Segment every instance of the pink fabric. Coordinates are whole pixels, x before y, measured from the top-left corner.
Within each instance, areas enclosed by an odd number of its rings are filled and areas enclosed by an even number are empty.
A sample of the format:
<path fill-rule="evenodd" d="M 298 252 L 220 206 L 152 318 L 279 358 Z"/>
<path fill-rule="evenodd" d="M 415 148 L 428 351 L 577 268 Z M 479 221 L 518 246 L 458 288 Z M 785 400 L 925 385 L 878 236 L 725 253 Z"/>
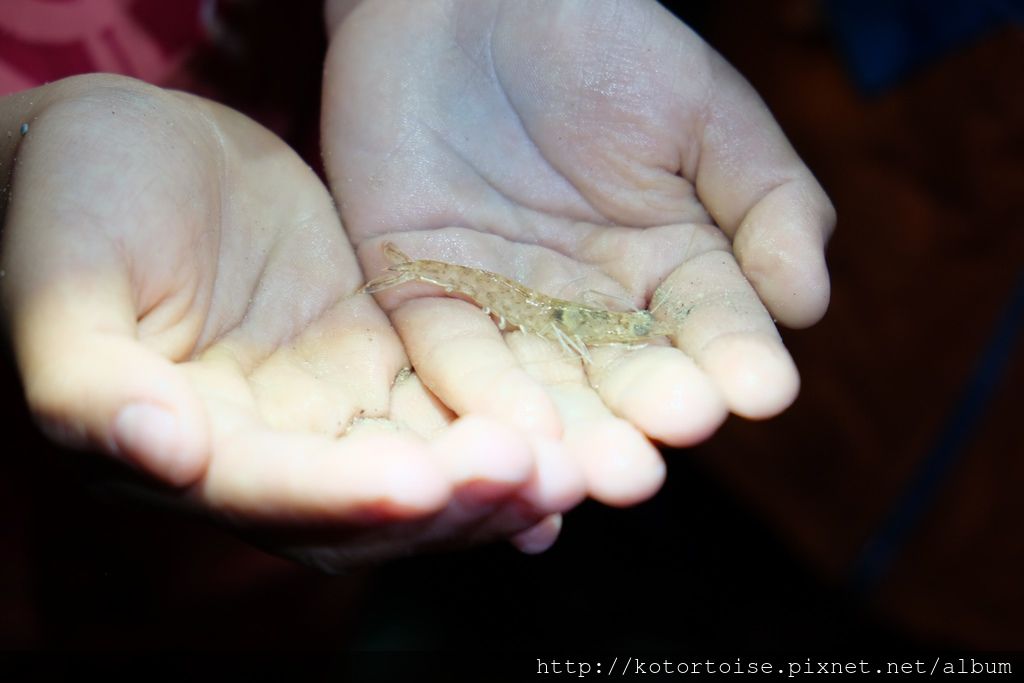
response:
<path fill-rule="evenodd" d="M 211 0 L 4 0 L 0 12 L 0 96 L 75 74 L 100 71 L 127 75 L 155 83 L 164 82 L 177 71 L 191 50 L 204 39 L 202 15 L 213 6 Z"/>

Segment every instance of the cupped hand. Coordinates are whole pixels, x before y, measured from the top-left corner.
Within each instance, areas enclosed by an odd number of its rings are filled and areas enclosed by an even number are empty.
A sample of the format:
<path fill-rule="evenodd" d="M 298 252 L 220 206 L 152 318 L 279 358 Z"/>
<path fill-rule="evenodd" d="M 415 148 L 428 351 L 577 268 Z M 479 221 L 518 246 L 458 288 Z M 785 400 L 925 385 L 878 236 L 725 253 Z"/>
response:
<path fill-rule="evenodd" d="M 31 409 L 47 433 L 64 444 L 105 452 L 138 470 L 158 493 L 211 516 L 285 554 L 331 570 L 357 561 L 407 553 L 428 545 L 476 541 L 527 531 L 519 544 L 539 550 L 557 535 L 557 514 L 582 496 L 582 481 L 556 455 L 545 455 L 502 422 L 481 416 L 453 421 L 453 416 L 407 368 L 408 361 L 388 319 L 368 295 L 353 296 L 363 277 L 327 192 L 314 173 L 282 141 L 238 113 L 202 99 L 106 75 L 70 79 L 0 100 L 0 124 L 12 134 L 5 150 L 13 161 L 4 216 L 2 265 L 3 313 Z"/>
<path fill-rule="evenodd" d="M 380 246 L 388 239 L 412 257 L 447 261 L 500 273 L 549 295 L 580 301 L 597 296 L 609 308 L 656 306 L 655 315 L 676 328 L 670 342 L 636 348 L 594 347 L 589 365 L 545 339 L 520 331 L 501 333 L 483 311 L 427 285 L 407 285 L 377 294 L 401 336 L 414 368 L 430 390 L 458 414 L 486 414 L 527 431 L 562 440 L 587 481 L 589 494 L 612 504 L 629 504 L 652 494 L 663 478 L 663 462 L 647 437 L 680 447 L 708 437 L 730 412 L 755 419 L 783 411 L 797 395 L 799 376 L 772 320 L 796 327 L 813 324 L 827 307 L 829 284 L 822 250 L 835 220 L 831 204 L 754 91 L 718 54 L 664 9 L 648 0 L 449 0 L 426 3 L 415 0 L 340 0 L 327 7 L 332 32 L 324 83 L 323 147 L 330 183 L 348 231 L 370 276 L 387 266 Z"/>

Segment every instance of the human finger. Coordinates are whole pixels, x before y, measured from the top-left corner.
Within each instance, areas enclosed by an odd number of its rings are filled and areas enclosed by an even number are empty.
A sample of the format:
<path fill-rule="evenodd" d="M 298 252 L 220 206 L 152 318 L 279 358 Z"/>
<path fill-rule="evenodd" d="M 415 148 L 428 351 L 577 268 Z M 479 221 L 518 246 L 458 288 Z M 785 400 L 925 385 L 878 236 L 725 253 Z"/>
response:
<path fill-rule="evenodd" d="M 539 554 L 549 549 L 556 541 L 562 528 L 563 518 L 561 514 L 552 514 L 532 527 L 514 536 L 511 541 L 515 547 L 525 554 Z"/>
<path fill-rule="evenodd" d="M 612 413 L 588 382 L 583 361 L 555 343 L 523 332 L 506 334 L 507 343 L 525 370 L 541 383 L 557 407 L 564 429 L 563 441 L 569 454 L 579 465 L 584 475 L 587 491 L 594 498 L 611 505 L 631 505 L 650 497 L 661 487 L 665 473 L 664 463 L 657 450 L 634 425 Z"/>
<path fill-rule="evenodd" d="M 635 350 L 611 349 L 593 350 L 594 363 L 588 370 L 590 381 L 606 405 L 616 414 L 634 424 L 646 435 L 670 446 L 683 447 L 699 443 L 711 435 L 727 417 L 728 409 L 718 388 L 709 376 L 688 356 L 675 347 L 651 345 Z"/>
<path fill-rule="evenodd" d="M 340 439 L 308 433 L 278 431 L 262 427 L 254 420 L 241 419 L 236 428 L 214 436 L 214 454 L 205 477 L 194 491 L 204 505 L 231 520 L 246 524 L 273 523 L 301 524 L 326 523 L 368 524 L 420 517 L 441 509 L 450 499 L 450 482 L 423 442 L 408 435 L 374 432 L 349 435 Z"/>
<path fill-rule="evenodd" d="M 27 232 L 20 215 L 9 216 L 2 266 L 4 299 L 14 350 L 30 409 L 42 427 L 53 439 L 75 448 L 95 448 L 169 484 L 181 486 L 195 481 L 203 472 L 209 457 L 208 425 L 199 399 L 171 360 L 139 342 L 132 288 L 115 251 L 98 239 L 84 246 L 61 248 L 39 238 L 41 230 Z"/>
<path fill-rule="evenodd" d="M 748 418 L 763 418 L 779 413 L 792 403 L 799 389 L 799 376 L 768 311 L 730 253 L 726 251 L 711 251 L 691 258 L 669 275 L 656 293 L 654 305 L 659 318 L 672 322 L 676 330 L 673 336 L 675 344 L 707 374 L 732 412 Z"/>
<path fill-rule="evenodd" d="M 806 327 L 820 319 L 828 306 L 830 286 L 823 249 L 835 226 L 835 211 L 823 189 L 795 151 L 754 88 L 715 52 L 708 59 L 714 84 L 700 133 L 700 161 L 695 174 L 698 196 L 722 229 L 733 239 L 733 250 L 740 266 L 774 316 L 789 327 Z"/>

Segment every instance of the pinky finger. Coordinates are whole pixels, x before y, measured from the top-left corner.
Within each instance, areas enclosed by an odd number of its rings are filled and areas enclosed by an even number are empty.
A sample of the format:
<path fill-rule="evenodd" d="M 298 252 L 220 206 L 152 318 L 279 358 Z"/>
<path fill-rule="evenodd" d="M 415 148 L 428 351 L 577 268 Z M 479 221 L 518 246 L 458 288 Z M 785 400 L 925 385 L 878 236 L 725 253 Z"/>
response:
<path fill-rule="evenodd" d="M 302 524 L 319 523 L 336 524 L 340 523 L 361 524 L 390 520 L 417 519 L 440 510 L 450 501 L 451 484 L 424 444 L 405 436 L 379 433 L 354 435 L 338 440 L 316 435 L 276 432 L 253 425 L 215 439 L 213 456 L 206 476 L 195 492 L 207 504 L 229 519 L 256 522 Z"/>

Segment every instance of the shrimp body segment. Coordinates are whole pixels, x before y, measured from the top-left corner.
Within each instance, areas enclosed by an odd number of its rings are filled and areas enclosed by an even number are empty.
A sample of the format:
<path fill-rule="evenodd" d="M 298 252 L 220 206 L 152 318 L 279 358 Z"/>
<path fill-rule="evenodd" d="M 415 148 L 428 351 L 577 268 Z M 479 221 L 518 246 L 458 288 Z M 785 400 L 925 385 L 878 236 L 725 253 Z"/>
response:
<path fill-rule="evenodd" d="M 610 311 L 548 296 L 496 273 L 445 262 L 429 260 L 412 260 L 389 241 L 383 245 L 384 252 L 391 264 L 386 275 L 371 280 L 359 290 L 370 294 L 413 280 L 441 286 L 448 292 L 459 292 L 496 318 L 499 328 L 513 327 L 558 342 L 585 360 L 590 360 L 585 347 L 608 344 L 639 344 L 655 337 L 667 335 L 674 331 L 672 326 L 656 319 L 649 310 L 628 312 Z"/>

